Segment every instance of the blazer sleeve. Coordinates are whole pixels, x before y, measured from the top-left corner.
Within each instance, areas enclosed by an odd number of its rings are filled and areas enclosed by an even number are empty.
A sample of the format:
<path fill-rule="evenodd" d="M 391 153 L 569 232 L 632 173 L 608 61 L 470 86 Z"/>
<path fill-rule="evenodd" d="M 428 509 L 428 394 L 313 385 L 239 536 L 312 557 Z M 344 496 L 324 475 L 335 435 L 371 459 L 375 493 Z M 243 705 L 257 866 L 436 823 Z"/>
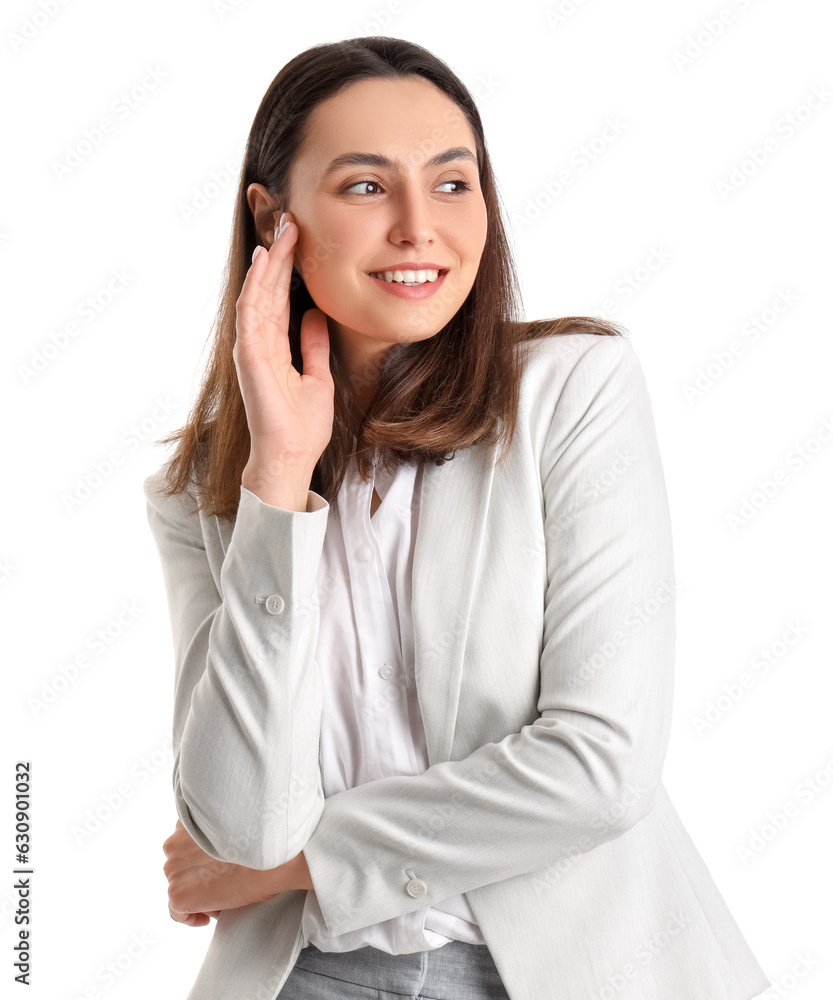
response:
<path fill-rule="evenodd" d="M 541 463 L 547 571 L 538 717 L 519 732 L 482 746 L 463 760 L 439 762 L 417 776 L 390 776 L 332 794 L 303 850 L 328 933 L 337 935 L 402 915 L 490 883 L 545 869 L 562 857 L 576 855 L 622 835 L 649 812 L 661 777 L 671 723 L 675 645 L 675 588 L 669 508 L 648 390 L 639 361 L 627 339 L 603 336 L 580 356 L 564 384 L 542 444 Z"/>
<path fill-rule="evenodd" d="M 159 492 L 162 470 L 144 480 L 148 522 L 160 556 L 167 595 L 175 661 L 173 741 L 173 786 L 178 817 L 200 848 L 216 859 L 260 869 L 274 868 L 298 854 L 320 817 L 324 800 L 318 757 L 323 691 L 314 658 L 319 617 L 314 595 L 329 506 L 323 498 L 309 490 L 306 513 L 271 506 L 242 486 L 237 516 L 217 584 L 208 561 L 200 517 L 191 491 L 167 497 Z"/>

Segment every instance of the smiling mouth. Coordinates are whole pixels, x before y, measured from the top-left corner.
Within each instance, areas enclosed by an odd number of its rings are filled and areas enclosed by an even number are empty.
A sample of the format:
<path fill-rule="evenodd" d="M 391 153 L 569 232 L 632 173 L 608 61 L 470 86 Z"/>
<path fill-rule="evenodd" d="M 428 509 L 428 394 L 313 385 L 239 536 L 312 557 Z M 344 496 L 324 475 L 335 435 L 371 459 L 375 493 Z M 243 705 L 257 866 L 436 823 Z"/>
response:
<path fill-rule="evenodd" d="M 420 287 L 427 284 L 434 284 L 446 275 L 449 269 L 441 268 L 437 269 L 437 277 L 433 280 L 427 279 L 422 282 L 414 282 L 396 281 L 393 277 L 389 283 L 384 276 L 385 271 L 371 272 L 364 272 L 371 277 L 376 277 L 376 280 L 384 281 L 389 284 L 395 284 L 407 287 Z M 395 274 L 397 270 L 402 270 L 397 268 L 389 273 Z M 376 275 L 382 275 L 381 279 Z M 427 268 L 423 270 L 434 270 Z"/>

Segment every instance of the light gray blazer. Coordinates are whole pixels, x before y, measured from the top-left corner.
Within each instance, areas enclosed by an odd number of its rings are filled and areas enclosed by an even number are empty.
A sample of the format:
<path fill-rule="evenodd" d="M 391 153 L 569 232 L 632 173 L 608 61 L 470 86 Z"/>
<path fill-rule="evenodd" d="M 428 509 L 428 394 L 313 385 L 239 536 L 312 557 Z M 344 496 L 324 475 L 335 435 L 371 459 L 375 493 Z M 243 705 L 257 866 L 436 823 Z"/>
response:
<path fill-rule="evenodd" d="M 507 460 L 498 466 L 496 449 L 473 445 L 442 465 L 425 466 L 413 570 L 414 667 L 430 760 L 426 773 L 371 781 L 324 799 L 320 779 L 319 737 L 323 689 L 315 656 L 319 615 L 328 603 L 316 580 L 330 505 L 310 491 L 306 513 L 268 505 L 242 486 L 236 523 L 195 514 L 192 495 L 158 496 L 160 471 L 145 480 L 149 524 L 159 550 L 170 613 L 175 666 L 173 789 L 178 816 L 197 844 L 212 857 L 260 869 L 278 866 L 304 850 L 325 921 L 331 934 L 351 931 L 465 892 L 511 1000 L 605 1000 L 625 994 L 639 1000 L 750 1000 L 770 985 L 676 812 L 661 780 L 671 721 L 675 646 L 675 584 L 668 502 L 649 396 L 639 360 L 626 338 L 570 333 L 528 343 L 516 435 Z M 305 889 L 221 913 L 189 1000 L 274 1000 L 299 955 Z"/>

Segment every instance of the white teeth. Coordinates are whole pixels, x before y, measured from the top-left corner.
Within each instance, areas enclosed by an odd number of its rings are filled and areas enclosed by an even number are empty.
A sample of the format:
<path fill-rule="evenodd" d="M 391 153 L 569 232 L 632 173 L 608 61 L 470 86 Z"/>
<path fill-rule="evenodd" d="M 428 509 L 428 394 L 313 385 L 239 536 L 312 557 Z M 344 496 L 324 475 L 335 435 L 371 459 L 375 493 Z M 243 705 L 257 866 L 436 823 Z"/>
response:
<path fill-rule="evenodd" d="M 394 281 L 414 285 L 421 284 L 427 281 L 432 282 L 438 279 L 439 274 L 439 270 L 421 270 L 417 271 L 409 270 L 397 270 L 393 272 L 389 271 L 383 272 L 370 272 L 371 276 L 384 280 L 388 282 Z"/>

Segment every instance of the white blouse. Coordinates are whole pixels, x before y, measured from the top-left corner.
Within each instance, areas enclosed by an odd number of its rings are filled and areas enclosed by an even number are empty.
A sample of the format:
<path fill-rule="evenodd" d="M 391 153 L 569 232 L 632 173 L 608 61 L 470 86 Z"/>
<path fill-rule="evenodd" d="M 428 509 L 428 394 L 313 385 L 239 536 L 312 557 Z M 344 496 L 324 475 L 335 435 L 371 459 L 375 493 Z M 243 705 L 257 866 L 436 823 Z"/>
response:
<path fill-rule="evenodd" d="M 354 451 L 335 504 L 331 504 L 317 580 L 320 617 L 315 659 L 324 685 L 320 748 L 324 798 L 349 788 L 388 776 L 421 774 L 430 766 L 415 683 L 411 596 L 411 576 L 418 519 L 422 469 L 408 463 L 392 474 L 377 462 L 371 482 L 361 482 Z M 464 893 L 455 895 L 425 908 L 341 935 L 329 935 L 314 891 L 308 890 L 302 919 L 303 947 L 311 943 L 324 952 L 343 952 L 371 945 L 392 955 L 437 949 L 452 940 L 486 944 Z M 371 518 L 370 509 L 374 486 L 382 502 Z"/>

